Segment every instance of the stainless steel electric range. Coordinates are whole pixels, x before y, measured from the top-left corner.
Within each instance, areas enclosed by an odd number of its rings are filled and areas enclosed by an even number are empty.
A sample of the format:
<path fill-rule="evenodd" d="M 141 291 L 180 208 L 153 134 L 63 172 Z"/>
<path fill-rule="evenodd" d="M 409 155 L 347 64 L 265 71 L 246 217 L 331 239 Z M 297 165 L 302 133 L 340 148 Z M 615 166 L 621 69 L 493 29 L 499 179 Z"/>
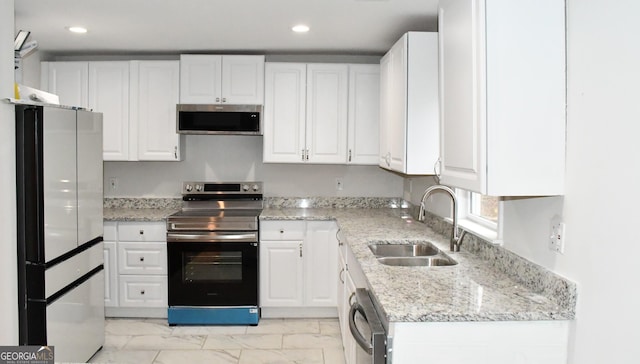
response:
<path fill-rule="evenodd" d="M 262 182 L 184 182 L 182 191 L 183 209 L 167 218 L 168 283 L 168 321 L 170 325 L 237 325 L 242 324 L 257 325 L 259 318 L 258 293 L 258 218 L 263 206 Z"/>

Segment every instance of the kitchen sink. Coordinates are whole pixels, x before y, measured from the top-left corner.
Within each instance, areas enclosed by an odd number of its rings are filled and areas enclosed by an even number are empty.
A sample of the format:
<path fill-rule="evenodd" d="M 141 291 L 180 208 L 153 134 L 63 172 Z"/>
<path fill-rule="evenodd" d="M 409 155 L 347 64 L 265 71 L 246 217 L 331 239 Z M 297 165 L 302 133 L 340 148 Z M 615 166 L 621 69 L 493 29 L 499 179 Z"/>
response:
<path fill-rule="evenodd" d="M 428 242 L 423 243 L 407 244 L 392 244 L 378 243 L 369 245 L 369 247 L 376 257 L 406 257 L 429 256 L 437 255 L 440 251 L 436 246 Z"/>
<path fill-rule="evenodd" d="M 378 257 L 377 260 L 381 263 L 386 265 L 397 266 L 450 266 L 458 264 L 456 261 L 448 257 L 443 256 L 431 257 L 417 256 L 415 257 Z"/>
<path fill-rule="evenodd" d="M 457 265 L 456 261 L 442 253 L 439 248 L 427 241 L 422 241 L 418 242 L 407 242 L 406 244 L 388 243 L 374 243 L 369 245 L 370 249 L 376 257 L 378 261 L 382 264 L 394 266 L 427 266 L 431 267 L 440 266 L 448 266 Z"/>

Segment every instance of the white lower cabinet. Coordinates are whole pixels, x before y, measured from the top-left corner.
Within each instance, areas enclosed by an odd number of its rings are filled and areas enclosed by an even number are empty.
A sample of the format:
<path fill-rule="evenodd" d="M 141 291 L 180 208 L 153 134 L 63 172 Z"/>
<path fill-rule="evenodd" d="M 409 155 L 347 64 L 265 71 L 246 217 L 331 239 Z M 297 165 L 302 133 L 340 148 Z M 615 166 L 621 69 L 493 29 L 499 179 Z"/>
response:
<path fill-rule="evenodd" d="M 337 279 L 338 285 L 338 308 L 339 322 L 346 364 L 356 364 L 356 352 L 357 344 L 350 331 L 348 320 L 349 311 L 355 295 L 356 288 L 366 288 L 366 283 L 362 278 L 364 276 L 360 268 L 348 246 L 339 238 L 338 271 L 338 275 Z"/>
<path fill-rule="evenodd" d="M 335 268 L 337 261 L 336 224 L 330 221 L 267 221 L 261 223 L 260 262 L 260 304 L 263 317 L 300 317 L 311 316 L 336 317 L 337 296 L 335 285 L 337 274 Z"/>
<path fill-rule="evenodd" d="M 167 291 L 167 265 L 166 228 L 164 222 L 106 222 L 105 227 L 105 241 L 107 236 L 107 227 L 114 232 L 109 241 L 105 242 L 105 297 L 106 317 L 166 317 L 168 304 Z"/>
<path fill-rule="evenodd" d="M 116 241 L 104 241 L 104 272 L 105 282 L 104 286 L 105 290 L 105 307 L 118 307 L 118 284 L 117 261 L 117 245 Z"/>
<path fill-rule="evenodd" d="M 394 364 L 410 364 L 422 362 L 428 357 L 430 362 L 456 364 L 460 363 L 495 364 L 527 363 L 536 364 L 567 363 L 569 321 L 527 321 L 509 322 L 441 322 L 419 323 L 390 323 L 390 334 L 393 338 L 392 360 Z"/>

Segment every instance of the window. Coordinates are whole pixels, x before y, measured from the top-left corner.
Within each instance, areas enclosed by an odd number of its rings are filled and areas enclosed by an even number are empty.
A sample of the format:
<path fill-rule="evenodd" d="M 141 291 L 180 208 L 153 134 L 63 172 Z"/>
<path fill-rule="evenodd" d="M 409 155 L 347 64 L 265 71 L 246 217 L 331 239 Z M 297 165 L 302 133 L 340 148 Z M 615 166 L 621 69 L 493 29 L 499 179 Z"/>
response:
<path fill-rule="evenodd" d="M 501 234 L 500 230 L 501 216 L 501 207 L 502 203 L 499 197 L 489 196 L 484 195 L 464 190 L 458 189 L 456 192 L 460 205 L 459 210 L 459 225 L 465 229 L 486 239 L 495 243 L 500 244 Z"/>
<path fill-rule="evenodd" d="M 499 211 L 499 197 L 487 196 L 472 192 L 469 192 L 469 200 L 468 215 L 473 219 L 480 220 L 477 222 L 487 225 L 496 225 L 498 221 Z"/>

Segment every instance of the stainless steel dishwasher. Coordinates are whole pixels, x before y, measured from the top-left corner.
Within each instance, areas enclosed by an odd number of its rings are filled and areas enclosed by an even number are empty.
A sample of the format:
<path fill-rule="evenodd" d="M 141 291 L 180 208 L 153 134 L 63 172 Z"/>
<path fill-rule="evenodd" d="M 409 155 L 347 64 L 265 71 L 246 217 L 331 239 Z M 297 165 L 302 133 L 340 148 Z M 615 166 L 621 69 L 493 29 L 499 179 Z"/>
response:
<path fill-rule="evenodd" d="M 355 294 L 355 302 L 351 305 L 348 316 L 350 332 L 358 345 L 356 349 L 356 364 L 382 364 L 387 363 L 387 334 L 383 323 L 369 294 L 368 290 L 361 288 L 357 288 Z"/>

